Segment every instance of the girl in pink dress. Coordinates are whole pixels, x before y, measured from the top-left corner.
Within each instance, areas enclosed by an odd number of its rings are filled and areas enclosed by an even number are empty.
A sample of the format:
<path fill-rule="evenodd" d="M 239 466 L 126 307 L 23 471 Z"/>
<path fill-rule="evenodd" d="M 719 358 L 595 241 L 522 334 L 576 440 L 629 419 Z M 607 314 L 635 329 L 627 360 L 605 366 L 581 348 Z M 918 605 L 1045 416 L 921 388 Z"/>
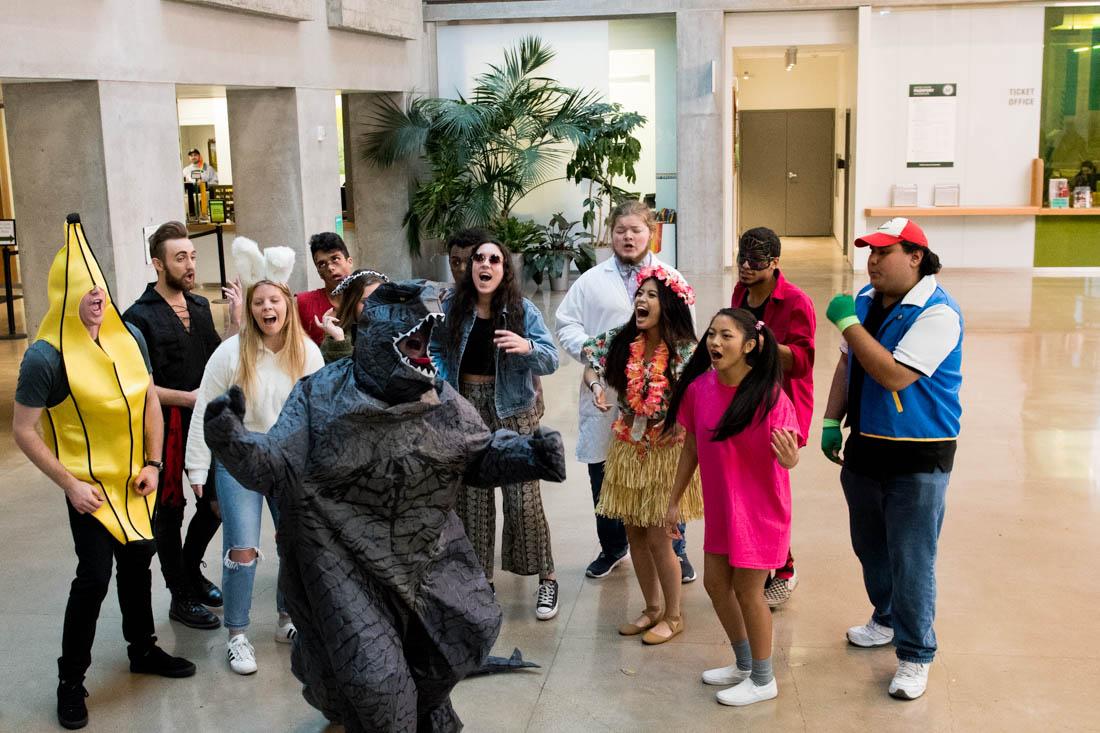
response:
<path fill-rule="evenodd" d="M 704 683 L 731 687 L 716 693 L 720 703 L 741 706 L 777 697 L 777 687 L 772 669 L 772 618 L 760 589 L 770 570 L 784 566 L 789 547 L 791 514 L 789 470 L 797 464 L 800 435 L 794 407 L 781 388 L 782 376 L 776 342 L 770 330 L 745 309 L 722 309 L 714 318 L 677 384 L 669 408 L 665 426 L 682 425 L 687 434 L 678 462 L 666 523 L 670 535 L 676 536 L 679 497 L 698 466 L 702 484 L 704 511 L 704 585 L 737 657 L 733 665 L 703 672 Z"/>

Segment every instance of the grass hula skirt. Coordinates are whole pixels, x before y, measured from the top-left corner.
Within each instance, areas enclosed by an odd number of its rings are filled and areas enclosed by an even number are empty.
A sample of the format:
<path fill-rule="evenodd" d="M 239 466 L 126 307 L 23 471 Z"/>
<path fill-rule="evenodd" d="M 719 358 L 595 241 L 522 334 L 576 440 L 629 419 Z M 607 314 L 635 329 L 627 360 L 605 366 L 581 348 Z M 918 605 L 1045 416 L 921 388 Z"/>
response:
<path fill-rule="evenodd" d="M 621 419 L 616 422 L 615 434 L 609 451 L 597 514 L 621 520 L 628 525 L 643 527 L 657 526 L 663 524 L 667 511 L 678 461 L 683 443 L 682 435 L 671 439 L 659 440 L 659 428 L 651 428 L 639 442 L 633 442 L 625 425 L 621 425 Z M 681 519 L 686 522 L 703 517 L 703 505 L 699 475 L 696 469 L 680 503 Z"/>

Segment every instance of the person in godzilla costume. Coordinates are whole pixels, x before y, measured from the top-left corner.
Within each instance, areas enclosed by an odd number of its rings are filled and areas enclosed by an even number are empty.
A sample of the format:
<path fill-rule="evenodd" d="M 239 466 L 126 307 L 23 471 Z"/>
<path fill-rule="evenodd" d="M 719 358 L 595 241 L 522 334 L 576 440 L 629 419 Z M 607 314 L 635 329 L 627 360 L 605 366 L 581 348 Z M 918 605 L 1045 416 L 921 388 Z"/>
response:
<path fill-rule="evenodd" d="M 427 351 L 432 327 L 443 318 L 435 288 L 424 280 L 382 284 L 369 298 L 360 318 L 352 357 L 336 361 L 296 385 L 274 427 L 264 435 L 243 428 L 244 398 L 236 387 L 207 406 L 204 435 L 215 456 L 248 488 L 274 497 L 279 508 L 278 544 L 282 560 L 279 582 L 298 632 L 292 655 L 292 671 L 304 685 L 305 700 L 350 731 L 457 731 L 463 727 L 448 698 L 456 682 L 480 668 L 499 632 L 501 613 L 453 507 L 461 484 L 492 487 L 506 481 L 565 480 L 565 461 L 560 433 L 543 429 L 527 437 L 503 429 L 491 434 L 475 409 L 449 385 L 437 379 Z"/>

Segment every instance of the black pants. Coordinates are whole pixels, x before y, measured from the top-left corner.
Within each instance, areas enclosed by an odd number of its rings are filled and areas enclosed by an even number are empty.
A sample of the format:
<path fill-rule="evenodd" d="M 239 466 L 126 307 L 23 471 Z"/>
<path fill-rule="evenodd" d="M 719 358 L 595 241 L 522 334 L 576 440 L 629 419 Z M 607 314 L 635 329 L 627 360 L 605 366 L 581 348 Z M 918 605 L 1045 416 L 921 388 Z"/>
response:
<path fill-rule="evenodd" d="M 185 539 L 181 545 L 181 531 L 185 507 L 178 508 L 162 505 L 158 506 L 155 525 L 156 546 L 165 583 L 174 598 L 182 598 L 188 596 L 200 574 L 200 566 L 209 543 L 217 532 L 221 522 L 219 516 L 215 514 L 211 506 L 213 498 L 213 470 L 202 497 L 196 500 L 196 512 L 188 526 Z"/>
<path fill-rule="evenodd" d="M 602 552 L 609 557 L 622 557 L 628 550 L 628 542 L 624 526 L 621 520 L 596 515 L 597 533 Z M 605 472 L 605 462 L 588 464 L 588 469 L 594 506 L 598 505 Z"/>
<path fill-rule="evenodd" d="M 65 500 L 78 563 L 65 612 L 62 642 L 62 656 L 58 659 L 59 677 L 66 681 L 82 681 L 91 661 L 91 653 L 99 612 L 109 586 L 113 559 L 117 561 L 117 589 L 122 618 L 123 635 L 129 645 L 128 652 L 131 658 L 143 655 L 156 641 L 151 606 L 151 578 L 150 565 L 154 550 L 153 542 L 119 543 L 91 514 L 80 514 Z"/>

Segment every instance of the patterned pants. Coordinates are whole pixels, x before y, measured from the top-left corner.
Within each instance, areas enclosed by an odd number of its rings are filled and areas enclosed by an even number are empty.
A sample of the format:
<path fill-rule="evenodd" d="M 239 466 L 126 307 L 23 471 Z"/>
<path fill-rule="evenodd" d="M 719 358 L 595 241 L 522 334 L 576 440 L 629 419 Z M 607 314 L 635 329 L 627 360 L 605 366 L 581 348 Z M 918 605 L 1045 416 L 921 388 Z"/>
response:
<path fill-rule="evenodd" d="M 502 569 L 520 575 L 551 575 L 554 570 L 549 529 L 541 500 L 539 481 L 502 485 L 503 500 Z M 464 525 L 468 538 L 481 562 L 487 579 L 492 580 L 496 529 L 495 490 L 464 486 L 459 493 L 455 510 Z M 494 402 L 495 384 L 460 382 L 460 392 L 478 411 L 490 430 L 509 429 L 523 435 L 530 435 L 539 427 L 537 406 L 507 418 L 498 417 Z"/>

